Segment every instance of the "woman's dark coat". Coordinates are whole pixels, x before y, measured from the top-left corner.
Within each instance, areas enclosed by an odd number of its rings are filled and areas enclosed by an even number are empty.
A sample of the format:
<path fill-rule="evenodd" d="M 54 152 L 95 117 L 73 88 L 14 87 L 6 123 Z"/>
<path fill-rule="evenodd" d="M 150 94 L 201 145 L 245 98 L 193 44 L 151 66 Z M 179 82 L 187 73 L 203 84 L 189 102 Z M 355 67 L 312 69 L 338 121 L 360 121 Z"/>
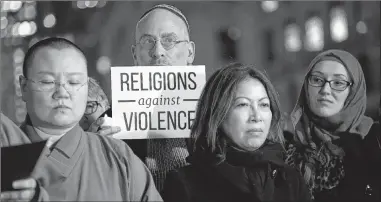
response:
<path fill-rule="evenodd" d="M 296 202 L 299 201 L 311 201 L 309 193 L 304 181 L 296 170 L 284 164 L 283 159 L 283 154 L 278 144 L 264 150 L 255 152 L 255 155 L 247 155 L 242 152 L 228 152 L 225 161 L 217 165 L 210 165 L 202 163 L 196 163 L 176 170 L 170 173 L 167 178 L 162 196 L 165 202 L 171 202 L 180 201 L 185 202 L 240 202 L 248 201 L 252 202 L 259 201 L 277 201 L 281 202 L 292 201 Z"/>
<path fill-rule="evenodd" d="M 345 174 L 344 178 L 340 182 L 338 186 L 330 190 L 324 190 L 320 192 L 314 193 L 314 202 L 321 202 L 355 201 L 364 202 L 377 202 L 381 201 L 380 192 L 381 194 L 381 157 L 380 124 L 375 122 L 363 141 L 359 135 L 348 133 L 341 133 L 339 140 L 332 142 L 335 144 L 343 148 L 345 152 L 345 156 L 343 160 Z M 286 139 L 289 139 L 290 135 L 286 131 L 285 135 Z"/>

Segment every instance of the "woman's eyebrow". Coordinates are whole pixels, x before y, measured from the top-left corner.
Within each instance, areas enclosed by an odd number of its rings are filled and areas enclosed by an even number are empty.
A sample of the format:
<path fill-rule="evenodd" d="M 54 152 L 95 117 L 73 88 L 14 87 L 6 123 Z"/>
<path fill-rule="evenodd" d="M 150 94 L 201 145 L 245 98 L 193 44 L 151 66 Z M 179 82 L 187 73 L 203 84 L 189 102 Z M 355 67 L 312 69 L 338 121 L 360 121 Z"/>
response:
<path fill-rule="evenodd" d="M 335 77 L 342 77 L 347 79 L 347 76 L 346 76 L 342 74 L 334 74 Z"/>
<path fill-rule="evenodd" d="M 319 75 L 324 75 L 324 73 L 319 71 L 311 71 L 311 74 L 316 73 L 321 74 Z"/>

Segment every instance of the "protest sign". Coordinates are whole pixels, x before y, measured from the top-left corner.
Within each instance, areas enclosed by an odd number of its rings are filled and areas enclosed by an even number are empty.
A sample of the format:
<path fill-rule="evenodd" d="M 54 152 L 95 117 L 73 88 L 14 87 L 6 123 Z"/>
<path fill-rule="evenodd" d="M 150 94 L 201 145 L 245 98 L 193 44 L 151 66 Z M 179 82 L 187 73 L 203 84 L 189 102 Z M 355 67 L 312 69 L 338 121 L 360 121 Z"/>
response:
<path fill-rule="evenodd" d="M 121 127 L 122 131 L 114 135 L 115 138 L 124 139 L 170 138 L 190 137 L 190 129 L 195 117 L 197 103 L 205 83 L 205 66 L 134 66 L 132 67 L 111 67 L 111 77 L 113 125 Z"/>

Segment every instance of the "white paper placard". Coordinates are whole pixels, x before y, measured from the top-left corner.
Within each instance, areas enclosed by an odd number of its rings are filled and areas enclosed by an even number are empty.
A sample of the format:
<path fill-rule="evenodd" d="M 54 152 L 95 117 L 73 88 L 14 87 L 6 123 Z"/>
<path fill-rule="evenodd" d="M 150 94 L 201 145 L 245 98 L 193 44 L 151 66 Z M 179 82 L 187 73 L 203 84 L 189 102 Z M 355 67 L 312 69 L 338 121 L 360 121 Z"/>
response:
<path fill-rule="evenodd" d="M 205 83 L 205 66 L 123 66 L 111 67 L 112 111 L 113 125 L 121 127 L 122 131 L 114 135 L 113 138 L 124 139 L 140 139 L 163 138 L 181 138 L 190 136 L 190 129 L 195 117 L 197 103 Z"/>

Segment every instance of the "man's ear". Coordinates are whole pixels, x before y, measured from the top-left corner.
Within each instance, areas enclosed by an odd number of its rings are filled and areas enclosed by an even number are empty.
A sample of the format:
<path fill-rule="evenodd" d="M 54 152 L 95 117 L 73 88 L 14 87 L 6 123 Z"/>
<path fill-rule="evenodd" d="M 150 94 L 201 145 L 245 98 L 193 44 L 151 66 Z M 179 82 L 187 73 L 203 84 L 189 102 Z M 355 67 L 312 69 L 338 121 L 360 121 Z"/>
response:
<path fill-rule="evenodd" d="M 137 66 L 138 66 L 137 58 L 136 53 L 136 45 L 132 45 L 131 47 L 131 51 L 134 62 L 134 65 Z"/>
<path fill-rule="evenodd" d="M 187 64 L 190 65 L 193 63 L 195 56 L 195 43 L 193 41 L 189 41 L 188 46 L 188 51 Z"/>
<path fill-rule="evenodd" d="M 19 78 L 19 82 L 22 95 L 22 99 L 25 103 L 26 102 L 26 98 L 27 86 L 27 79 L 22 75 L 20 75 Z"/>

